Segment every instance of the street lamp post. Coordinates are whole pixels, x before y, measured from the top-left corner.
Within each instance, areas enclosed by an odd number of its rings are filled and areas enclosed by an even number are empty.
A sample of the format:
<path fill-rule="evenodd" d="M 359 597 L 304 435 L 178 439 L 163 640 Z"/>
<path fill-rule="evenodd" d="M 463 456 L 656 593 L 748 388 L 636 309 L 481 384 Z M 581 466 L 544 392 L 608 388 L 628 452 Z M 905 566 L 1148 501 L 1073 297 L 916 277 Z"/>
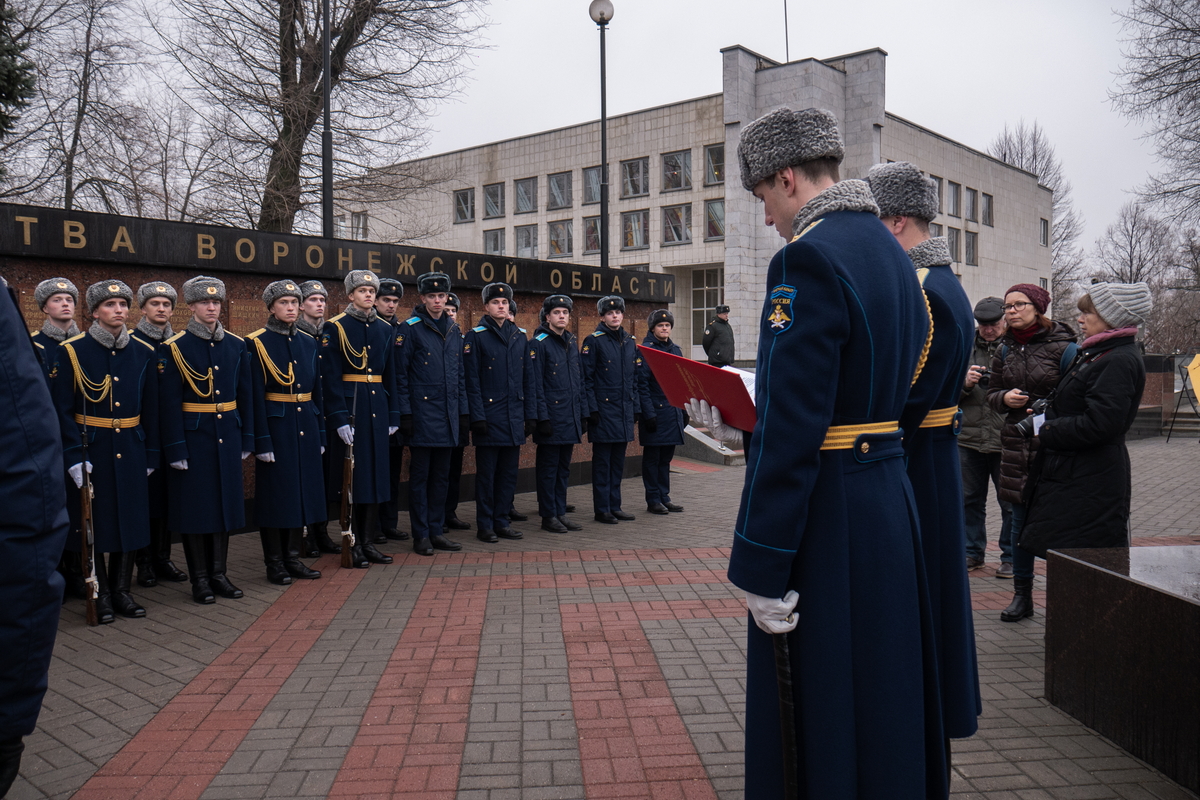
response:
<path fill-rule="evenodd" d="M 598 25 L 600 33 L 600 61 L 601 141 L 600 204 L 600 268 L 608 268 L 609 236 L 608 199 L 607 134 L 606 93 L 606 70 L 605 39 L 606 25 L 612 19 L 614 11 L 612 2 L 608 0 L 593 0 L 589 7 L 589 16 Z"/>
<path fill-rule="evenodd" d="M 333 152 L 331 122 L 331 42 L 332 38 L 331 25 L 330 0 L 323 0 L 322 6 L 323 22 L 322 47 L 323 67 L 322 66 L 323 88 L 322 179 L 322 222 L 323 236 L 328 239 L 334 236 L 334 226 L 333 165 Z"/>

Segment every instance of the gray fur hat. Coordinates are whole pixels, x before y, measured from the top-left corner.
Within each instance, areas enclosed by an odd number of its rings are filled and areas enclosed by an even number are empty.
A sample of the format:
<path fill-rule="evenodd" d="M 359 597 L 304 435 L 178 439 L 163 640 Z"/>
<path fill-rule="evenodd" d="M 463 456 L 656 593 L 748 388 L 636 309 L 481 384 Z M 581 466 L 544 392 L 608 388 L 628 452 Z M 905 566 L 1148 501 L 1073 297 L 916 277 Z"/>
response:
<path fill-rule="evenodd" d="M 379 285 L 377 291 L 377 297 L 386 297 L 393 296 L 400 300 L 404 294 L 404 289 L 401 283 L 394 279 L 388 278 L 384 278 L 379 281 Z"/>
<path fill-rule="evenodd" d="M 79 300 L 79 293 L 77 287 L 68 279 L 61 277 L 46 279 L 39 283 L 35 289 L 34 296 L 39 309 L 43 308 L 50 297 L 59 293 L 65 293 L 70 295 L 78 306 Z"/>
<path fill-rule="evenodd" d="M 170 284 L 159 281 L 142 284 L 137 291 L 137 303 L 139 308 L 143 307 L 151 298 L 160 297 L 168 299 L 172 303 L 172 307 L 178 303 L 177 291 Z"/>
<path fill-rule="evenodd" d="M 514 298 L 512 288 L 508 284 L 500 282 L 486 284 L 482 291 L 482 299 L 485 304 L 491 300 L 497 298 L 505 298 L 511 303 Z"/>
<path fill-rule="evenodd" d="M 448 274 L 441 272 L 428 272 L 419 276 L 417 282 L 419 295 L 443 292 L 450 293 L 451 282 Z"/>
<path fill-rule="evenodd" d="M 597 302 L 597 313 L 601 316 L 610 311 L 618 311 L 625 312 L 625 302 L 622 297 L 614 295 L 610 295 L 602 298 Z"/>
<path fill-rule="evenodd" d="M 89 286 L 86 292 L 86 298 L 89 314 L 94 313 L 95 308 L 107 300 L 114 298 L 124 298 L 131 307 L 134 297 L 132 289 L 123 282 L 115 279 L 111 279 L 98 282 Z"/>
<path fill-rule="evenodd" d="M 460 299 L 454 292 L 448 292 L 447 295 L 446 306 L 451 306 L 458 310 L 461 306 Z"/>
<path fill-rule="evenodd" d="M 223 302 L 226 298 L 225 284 L 219 279 L 207 276 L 197 276 L 185 282 L 182 286 L 185 304 L 189 304 L 204 300 L 217 300 Z"/>
<path fill-rule="evenodd" d="M 299 284 L 302 292 L 302 299 L 307 299 L 313 295 L 318 295 L 328 298 L 328 293 L 321 281 L 313 279 Z"/>
<path fill-rule="evenodd" d="M 379 284 L 379 279 L 369 270 L 352 270 L 344 278 L 344 287 L 347 295 L 351 294 L 354 290 L 362 286 L 369 286 L 375 288 L 378 292 Z"/>
<path fill-rule="evenodd" d="M 269 283 L 264 290 L 262 296 L 263 301 L 269 311 L 275 301 L 283 297 L 294 297 L 299 301 L 303 301 L 303 293 L 298 283 L 291 280 L 280 280 Z"/>
<path fill-rule="evenodd" d="M 662 322 L 667 322 L 674 328 L 675 320 L 673 315 L 668 309 L 659 309 L 654 311 L 649 315 L 648 322 L 648 327 L 652 329 L 658 324 Z"/>
<path fill-rule="evenodd" d="M 881 218 L 896 216 L 914 217 L 929 223 L 938 215 L 938 197 L 936 184 L 909 161 L 874 165 L 869 171 L 865 179 L 873 193 L 880 210 L 879 214 Z"/>
<path fill-rule="evenodd" d="M 1144 282 L 1132 283 L 1112 283 L 1102 282 L 1089 286 L 1089 294 L 1099 316 L 1113 328 L 1135 326 L 1145 322 L 1151 313 L 1153 302 L 1148 284 Z"/>
<path fill-rule="evenodd" d="M 813 108 L 797 111 L 782 107 L 746 125 L 742 130 L 738 147 L 738 156 L 743 186 L 750 192 L 762 180 L 773 175 L 780 169 L 823 158 L 831 158 L 840 163 L 844 156 L 844 147 L 838 128 L 836 117 L 829 111 Z"/>

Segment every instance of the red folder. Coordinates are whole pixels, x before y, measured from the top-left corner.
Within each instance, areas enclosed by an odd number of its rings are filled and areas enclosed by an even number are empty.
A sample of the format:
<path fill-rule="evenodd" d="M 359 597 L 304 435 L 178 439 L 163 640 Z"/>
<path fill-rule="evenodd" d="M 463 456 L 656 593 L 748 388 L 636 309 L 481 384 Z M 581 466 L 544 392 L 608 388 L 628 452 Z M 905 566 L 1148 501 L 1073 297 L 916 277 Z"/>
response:
<path fill-rule="evenodd" d="M 746 431 L 753 430 L 757 418 L 755 406 L 740 376 L 736 373 L 641 345 L 637 345 L 671 405 L 682 409 L 691 398 L 703 399 L 718 409 L 725 423 Z"/>

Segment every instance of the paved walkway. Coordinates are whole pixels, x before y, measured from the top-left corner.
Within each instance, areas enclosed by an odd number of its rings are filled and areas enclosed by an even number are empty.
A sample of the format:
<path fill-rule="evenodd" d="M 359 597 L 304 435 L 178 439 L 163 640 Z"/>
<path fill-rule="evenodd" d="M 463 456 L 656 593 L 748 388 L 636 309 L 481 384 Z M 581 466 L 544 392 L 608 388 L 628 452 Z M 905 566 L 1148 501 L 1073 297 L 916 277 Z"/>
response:
<path fill-rule="evenodd" d="M 741 798 L 745 612 L 742 599 L 723 577 L 744 470 L 678 462 L 673 495 L 687 512 L 658 518 L 644 513 L 639 479 L 625 482 L 626 507 L 639 520 L 610 527 L 590 522 L 590 486 L 570 489 L 584 532 L 557 536 L 524 522 L 525 540 L 486 546 L 467 534 L 463 553 L 423 558 L 402 550 L 393 566 L 341 571 L 329 555 L 317 561 L 326 577 L 285 588 L 266 583 L 256 535 L 234 538 L 230 572 L 247 597 L 203 607 L 192 604 L 186 583 L 138 590 L 149 617 L 88 629 L 76 602 L 64 609 L 44 710 L 9 798 L 388 798 L 483 800 L 574 798 Z M 978 736 L 954 743 L 954 798 L 1180 800 L 1195 797 L 1045 702 L 1042 696 L 1043 613 L 1019 624 L 1000 624 L 996 609 L 1008 603 L 1012 583 L 995 578 L 995 531 L 986 568 L 970 573 L 985 707 Z M 1135 476 L 1134 524 L 1139 543 L 1200 544 L 1193 521 L 1200 512 L 1200 451 L 1193 441 L 1153 439 L 1131 444 Z M 533 513 L 534 497 L 523 495 L 517 508 Z"/>

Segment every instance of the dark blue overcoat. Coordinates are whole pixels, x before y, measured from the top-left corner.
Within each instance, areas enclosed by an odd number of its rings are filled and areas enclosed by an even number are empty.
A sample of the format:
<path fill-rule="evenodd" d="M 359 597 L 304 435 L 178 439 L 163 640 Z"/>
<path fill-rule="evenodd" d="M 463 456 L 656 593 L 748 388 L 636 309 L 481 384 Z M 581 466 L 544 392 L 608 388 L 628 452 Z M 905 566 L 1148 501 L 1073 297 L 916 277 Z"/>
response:
<path fill-rule="evenodd" d="M 0 740 L 29 735 L 34 730 L 47 686 L 48 670 L 59 621 L 64 582 L 56 568 L 67 538 L 68 524 L 60 426 L 56 416 L 47 412 L 52 406 L 44 370 L 27 335 L 14 298 L 0 280 L 0 339 L 8 344 L 0 350 L 0 514 L 0 644 Z"/>
<path fill-rule="evenodd" d="M 760 323 L 756 386 L 758 418 L 747 455 L 747 471 L 729 567 L 729 579 L 746 592 L 778 599 L 791 589 L 799 593 L 797 628 L 788 635 L 794 684 L 800 796 L 814 800 L 922 800 L 946 795 L 946 773 L 933 641 L 914 504 L 899 433 L 869 433 L 856 438 L 849 449 L 821 449 L 829 426 L 875 423 L 894 428 L 900 418 L 929 324 L 920 287 L 908 257 L 873 213 L 840 209 L 825 214 L 771 259 Z M 746 798 L 783 797 L 778 691 L 772 638 L 749 620 L 746 728 Z"/>
<path fill-rule="evenodd" d="M 419 447 L 458 447 L 460 434 L 460 416 L 468 413 L 463 365 L 463 336 L 456 323 L 448 319 L 445 335 L 422 304 L 415 308 L 412 316 L 398 325 L 395 332 L 396 369 L 403 377 L 398 383 L 400 414 L 412 416 L 412 434 L 406 444 Z"/>
<path fill-rule="evenodd" d="M 634 437 L 635 414 L 648 414 L 649 404 L 642 383 L 644 377 L 638 368 L 642 360 L 637 352 L 634 338 L 623 328 L 612 331 L 601 321 L 594 332 L 583 339 L 581 350 L 581 367 L 588 414 L 599 413 L 600 422 L 589 426 L 588 439 L 593 442 L 610 443 L 631 442 Z"/>
<path fill-rule="evenodd" d="M 147 479 L 148 487 L 149 519 L 164 519 L 166 515 L 167 485 L 167 463 L 163 460 L 158 468 Z M 131 338 L 136 339 L 154 349 L 157 355 L 160 342 L 149 338 L 135 327 L 129 331 Z M 155 370 L 154 381 L 160 381 L 161 377 L 159 371 Z M 161 444 L 161 430 L 158 438 Z"/>
<path fill-rule="evenodd" d="M 537 418 L 537 391 L 533 381 L 532 370 L 527 369 L 528 355 L 526 331 L 508 320 L 501 327 L 489 316 L 485 316 L 479 325 L 467 332 L 463 344 L 463 356 L 466 390 L 471 421 L 487 420 L 488 432 L 483 436 L 472 435 L 472 443 L 477 446 L 521 446 L 525 441 L 524 422 Z"/>
<path fill-rule="evenodd" d="M 319 348 L 314 337 L 296 328 L 291 335 L 263 328 L 247 336 L 254 400 L 255 454 L 274 453 L 274 462 L 255 461 L 255 520 L 260 527 L 297 528 L 324 520 L 327 515 L 322 457 L 325 440 Z M 282 399 L 309 395 L 310 399 L 297 402 Z"/>
<path fill-rule="evenodd" d="M 147 468 L 161 468 L 159 440 L 157 358 L 154 348 L 131 336 L 123 349 L 108 349 L 87 333 L 69 339 L 56 349 L 56 376 L 51 387 L 63 439 L 64 469 L 84 460 L 81 430 L 87 430 L 87 460 L 94 464 L 91 477 L 94 493 L 92 505 L 96 553 L 131 552 L 149 545 L 149 512 Z M 114 419 L 139 419 L 136 424 L 113 428 L 99 422 Z M 70 537 L 66 547 L 77 552 L 81 544 L 78 537 Z M 71 506 L 73 530 L 79 525 L 78 506 Z M 94 418 L 86 426 L 76 418 L 84 415 Z"/>
<path fill-rule="evenodd" d="M 324 404 L 332 458 L 337 461 L 343 448 L 335 430 L 350 422 L 351 413 L 355 414 L 354 458 L 355 458 L 353 502 L 371 504 L 390 500 L 389 427 L 399 427 L 400 411 L 394 357 L 393 325 L 375 316 L 368 322 L 344 312 L 328 320 L 322 331 L 321 341 L 324 376 Z"/>
<path fill-rule="evenodd" d="M 56 358 L 56 350 L 61 345 L 58 341 L 46 335 L 43 331 L 39 330 L 31 335 L 31 340 L 34 346 L 44 377 L 48 377 Z"/>
<path fill-rule="evenodd" d="M 242 452 L 253 452 L 253 402 L 249 358 L 244 340 L 226 330 L 221 341 L 208 340 L 186 330 L 170 338 L 158 348 L 161 377 L 159 387 L 164 460 L 168 485 L 168 524 L 171 531 L 183 534 L 223 533 L 244 527 L 245 519 Z M 221 404 L 220 412 L 185 410 L 184 404 Z M 188 470 L 173 469 L 168 464 L 187 459 Z"/>
<path fill-rule="evenodd" d="M 647 363 L 643 359 L 638 369 L 643 373 L 642 382 L 648 403 L 654 411 L 653 416 L 644 416 L 639 425 L 639 440 L 642 446 L 683 446 L 683 410 L 671 406 Z M 650 331 L 643 342 L 643 346 L 649 347 L 682 357 L 682 349 L 672 340 L 661 342 Z M 649 418 L 657 419 L 657 425 L 654 432 L 648 432 L 645 421 Z"/>
<path fill-rule="evenodd" d="M 970 737 L 977 731 L 977 716 L 982 713 L 969 587 L 966 569 L 961 465 L 956 438 L 957 425 L 919 427 L 930 410 L 956 407 L 973 348 L 974 322 L 972 307 L 950 265 L 928 266 L 922 280 L 933 321 L 933 335 L 927 361 L 910 394 L 900 423 L 904 429 L 907 469 L 916 499 L 938 656 L 946 736 L 954 738 Z"/>
<path fill-rule="evenodd" d="M 582 418 L 589 415 L 584 402 L 582 376 L 579 353 L 574 335 L 567 329 L 559 336 L 544 322 L 537 330 L 529 343 L 530 363 L 537 392 L 537 419 L 551 421 L 551 432 L 549 436 L 541 436 L 535 433 L 533 439 L 536 444 L 555 445 L 571 445 L 580 443 L 582 435 Z"/>

